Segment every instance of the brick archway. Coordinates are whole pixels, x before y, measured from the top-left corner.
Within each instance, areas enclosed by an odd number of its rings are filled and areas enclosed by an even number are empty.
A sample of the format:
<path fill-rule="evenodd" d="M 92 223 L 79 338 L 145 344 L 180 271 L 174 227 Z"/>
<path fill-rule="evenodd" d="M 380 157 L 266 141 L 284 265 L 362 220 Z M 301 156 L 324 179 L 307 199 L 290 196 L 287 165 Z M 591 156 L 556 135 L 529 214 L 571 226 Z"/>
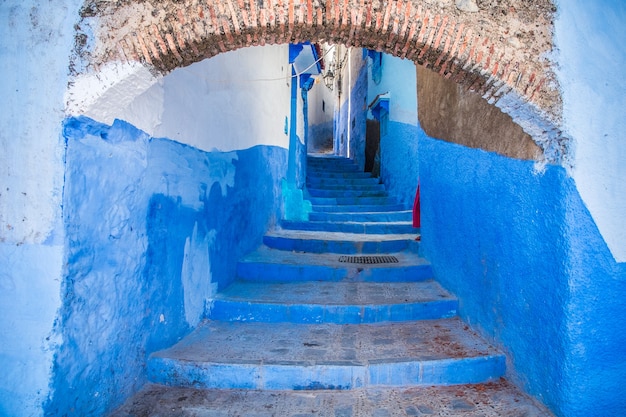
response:
<path fill-rule="evenodd" d="M 487 7 L 474 12 L 461 10 L 453 0 L 393 0 L 389 1 L 371 0 L 179 0 L 160 1 L 156 3 L 141 0 L 125 2 L 86 2 L 81 11 L 82 21 L 77 27 L 76 67 L 97 72 L 101 65 L 110 62 L 140 63 L 161 75 L 215 55 L 247 46 L 314 41 L 324 41 L 375 49 L 414 61 L 479 94 L 490 103 L 499 107 L 528 132 L 543 150 L 546 162 L 563 163 L 567 156 L 567 142 L 558 128 L 561 111 L 560 93 L 550 63 L 545 57 L 552 49 L 552 15 L 555 9 L 549 0 L 510 0 L 505 8 L 500 5 Z"/>

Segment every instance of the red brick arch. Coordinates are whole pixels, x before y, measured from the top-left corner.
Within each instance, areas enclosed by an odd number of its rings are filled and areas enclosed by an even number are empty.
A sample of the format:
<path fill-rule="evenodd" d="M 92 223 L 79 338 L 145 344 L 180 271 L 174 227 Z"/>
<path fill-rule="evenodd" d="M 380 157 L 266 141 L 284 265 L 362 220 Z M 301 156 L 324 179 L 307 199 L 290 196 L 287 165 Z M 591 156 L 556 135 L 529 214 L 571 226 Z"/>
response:
<path fill-rule="evenodd" d="M 510 28 L 519 28 L 522 18 L 500 18 L 490 10 L 471 13 L 458 11 L 453 0 L 442 1 L 398 0 L 173 0 L 150 3 L 144 0 L 132 2 L 106 2 L 102 8 L 95 3 L 86 3 L 82 11 L 84 21 L 90 20 L 97 38 L 90 50 L 78 51 L 94 68 L 108 61 L 140 62 L 162 74 L 224 52 L 255 45 L 290 43 L 306 41 L 325 41 L 374 49 L 412 60 L 480 94 L 493 105 L 502 98 L 509 97 L 504 110 L 516 120 L 516 113 L 525 114 L 529 105 L 532 113 L 545 115 L 536 128 L 551 137 L 536 139 L 543 149 L 550 140 L 562 148 L 558 130 L 550 120 L 558 120 L 560 112 L 560 99 L 549 63 L 540 57 L 551 49 L 551 23 L 545 13 L 534 17 L 544 19 L 546 27 L 531 31 L 537 39 L 530 38 L 531 45 L 505 38 Z M 549 4 L 549 0 L 536 0 L 533 2 Z M 527 21 L 528 28 L 540 26 Z"/>

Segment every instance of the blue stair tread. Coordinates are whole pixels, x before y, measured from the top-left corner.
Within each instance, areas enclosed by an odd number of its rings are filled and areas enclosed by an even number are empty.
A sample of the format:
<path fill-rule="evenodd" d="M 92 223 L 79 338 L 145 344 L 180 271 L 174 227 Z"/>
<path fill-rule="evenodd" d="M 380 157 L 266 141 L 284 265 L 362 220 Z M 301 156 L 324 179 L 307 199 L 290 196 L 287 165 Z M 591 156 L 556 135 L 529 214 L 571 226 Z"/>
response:
<path fill-rule="evenodd" d="M 342 205 L 346 206 L 351 205 L 392 205 L 398 202 L 392 197 L 384 196 L 386 197 L 308 197 L 307 199 L 314 205 Z"/>
<path fill-rule="evenodd" d="M 414 240 L 419 233 L 411 234 L 367 234 L 355 233 L 333 232 L 317 231 L 295 230 L 286 230 L 276 229 L 267 233 L 266 236 L 271 236 L 295 239 L 308 239 L 313 240 L 336 241 L 372 242 L 390 241 L 399 240 Z"/>
<path fill-rule="evenodd" d="M 317 184 L 313 186 L 307 186 L 308 191 L 319 190 L 355 190 L 378 191 L 384 191 L 385 189 L 384 185 L 377 182 L 375 183 L 367 184 L 347 184 L 341 183 L 321 184 Z"/>
<path fill-rule="evenodd" d="M 384 213 L 407 209 L 401 204 L 377 204 L 355 205 L 333 205 L 313 204 L 311 209 L 315 212 L 329 213 L 332 212 L 334 213 L 339 212 L 343 213 L 348 212 L 374 212 L 379 213 L 384 212 Z"/>
<path fill-rule="evenodd" d="M 349 178 L 326 178 L 310 177 L 310 176 L 306 178 L 307 187 L 311 187 L 315 188 L 320 187 L 322 188 L 327 187 L 347 187 L 351 185 L 369 186 L 372 185 L 380 185 L 380 181 L 379 178 L 373 177 Z"/>
<path fill-rule="evenodd" d="M 263 238 L 263 242 L 266 246 L 287 251 L 293 251 L 319 253 L 327 252 L 341 254 L 379 254 L 409 250 L 414 251 L 419 248 L 419 244 L 414 239 L 419 234 L 370 234 L 293 230 L 276 230 L 267 234 Z"/>
<path fill-rule="evenodd" d="M 288 221 L 282 220 L 281 225 L 282 229 L 336 232 L 372 234 L 400 234 L 404 233 L 408 234 L 419 233 L 419 229 L 413 227 L 412 221 L 363 222 L 337 221 L 339 222 L 317 221 Z"/>
<path fill-rule="evenodd" d="M 212 299 L 206 317 L 213 320 L 260 322 L 325 323 L 345 324 L 395 322 L 446 318 L 456 316 L 459 301 L 434 281 L 430 281 L 381 283 L 375 282 L 316 282 L 312 281 L 275 283 L 247 282 L 235 282 Z"/>
<path fill-rule="evenodd" d="M 406 252 L 399 252 L 387 254 L 396 257 L 398 263 L 363 264 L 340 262 L 339 258 L 341 255 L 330 253 L 308 253 L 285 251 L 270 248 L 266 246 L 262 246 L 255 251 L 250 253 L 240 260 L 240 262 L 249 263 L 267 263 L 290 264 L 302 266 L 324 266 L 336 268 L 348 267 L 352 268 L 369 269 L 379 269 L 402 268 L 408 266 L 428 266 L 431 264 L 427 260 L 414 253 Z"/>
<path fill-rule="evenodd" d="M 314 164 L 307 167 L 307 173 L 314 177 L 316 173 L 325 173 L 329 172 L 336 173 L 344 173 L 363 172 L 355 165 L 346 164 L 332 165 L 327 166 Z"/>
<path fill-rule="evenodd" d="M 263 238 L 263 243 L 269 247 L 282 250 L 320 253 L 329 252 L 333 253 L 354 254 L 360 253 L 367 254 L 398 252 L 417 249 L 419 245 L 415 245 L 415 238 L 420 234 L 371 234 L 336 232 L 291 230 L 284 230 L 280 229 L 267 233 Z"/>
<path fill-rule="evenodd" d="M 423 303 L 445 300 L 457 300 L 434 280 L 429 281 L 384 283 L 368 282 L 351 282 L 347 281 L 335 282 L 295 282 L 271 283 L 235 282 L 223 291 L 216 295 L 215 299 L 291 305 L 301 304 L 316 305 L 360 305 Z"/>
<path fill-rule="evenodd" d="M 354 160 L 349 158 L 343 157 L 333 157 L 332 158 L 326 157 L 307 157 L 307 165 L 324 165 L 322 166 L 330 165 L 328 166 L 344 165 L 357 166 Z"/>
<path fill-rule="evenodd" d="M 236 322 L 204 321 L 194 331 L 172 347 L 154 353 L 152 357 L 168 358 L 189 361 L 220 363 L 289 363 L 300 364 L 349 362 L 365 365 L 371 362 L 424 361 L 496 355 L 501 354 L 458 318 L 447 319 L 429 320 L 397 323 L 340 325 L 330 324 L 256 323 Z"/>
<path fill-rule="evenodd" d="M 320 212 L 316 211 L 309 213 L 309 217 L 310 221 L 325 221 L 338 222 L 342 221 L 363 222 L 378 222 L 401 221 L 412 222 L 413 211 L 409 210 L 391 210 L 393 211 L 373 212 Z"/>
<path fill-rule="evenodd" d="M 472 331 L 458 318 L 396 323 L 342 325 L 330 324 L 255 323 L 205 321 L 190 334 L 172 347 L 152 354 L 149 360 L 148 371 L 151 381 L 173 385 L 261 389 L 317 389 L 330 387 L 348 389 L 366 386 L 385 385 L 425 385 L 478 383 L 503 376 L 505 369 L 505 357 Z"/>
<path fill-rule="evenodd" d="M 387 192 L 383 189 L 364 190 L 348 189 L 330 189 L 308 188 L 308 197 L 319 198 L 379 198 L 388 197 Z"/>
<path fill-rule="evenodd" d="M 323 253 L 295 252 L 270 248 L 266 246 L 262 246 L 255 251 L 240 260 L 237 265 L 237 275 L 240 280 L 268 282 L 303 281 L 343 281 L 395 282 L 422 281 L 432 278 L 432 268 L 428 261 L 414 253 L 406 252 L 396 252 L 387 254 L 397 257 L 398 263 L 384 263 L 372 264 L 340 262 L 340 255 L 335 253 Z"/>
<path fill-rule="evenodd" d="M 322 179 L 326 180 L 331 179 L 366 179 L 373 178 L 371 173 L 367 172 L 355 171 L 328 171 L 319 170 L 307 173 L 307 178 L 311 179 L 312 178 Z"/>

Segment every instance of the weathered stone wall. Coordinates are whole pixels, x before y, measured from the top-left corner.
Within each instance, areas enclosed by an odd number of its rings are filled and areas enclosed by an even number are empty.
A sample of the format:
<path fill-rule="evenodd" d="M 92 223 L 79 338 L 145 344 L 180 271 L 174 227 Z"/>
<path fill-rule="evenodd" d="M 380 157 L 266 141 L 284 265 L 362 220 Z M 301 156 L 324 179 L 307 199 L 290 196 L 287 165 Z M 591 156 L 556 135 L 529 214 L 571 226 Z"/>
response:
<path fill-rule="evenodd" d="M 85 3 L 77 29 L 77 49 L 73 67 L 76 74 L 95 72 L 104 64 L 110 62 L 141 63 L 157 74 L 164 74 L 176 68 L 231 50 L 253 45 L 297 42 L 307 40 L 326 41 L 375 49 L 414 61 L 479 94 L 508 114 L 530 134 L 543 150 L 546 161 L 560 163 L 567 157 L 567 140 L 563 138 L 558 127 L 561 115 L 561 100 L 548 56 L 552 49 L 552 22 L 555 9 L 550 0 L 477 1 L 473 0 L 401 0 L 385 2 L 374 0 L 265 0 L 260 2 L 244 0 L 216 0 L 208 2 L 193 0 L 152 2 L 141 0 L 121 2 L 93 1 Z"/>
<path fill-rule="evenodd" d="M 418 115 L 421 126 L 429 136 L 475 148 L 491 151 L 514 158 L 535 160 L 541 156 L 541 150 L 528 134 L 524 132 L 520 126 L 513 122 L 510 116 L 502 112 L 499 108 L 490 105 L 476 93 L 464 90 L 461 86 L 423 67 L 417 66 Z"/>

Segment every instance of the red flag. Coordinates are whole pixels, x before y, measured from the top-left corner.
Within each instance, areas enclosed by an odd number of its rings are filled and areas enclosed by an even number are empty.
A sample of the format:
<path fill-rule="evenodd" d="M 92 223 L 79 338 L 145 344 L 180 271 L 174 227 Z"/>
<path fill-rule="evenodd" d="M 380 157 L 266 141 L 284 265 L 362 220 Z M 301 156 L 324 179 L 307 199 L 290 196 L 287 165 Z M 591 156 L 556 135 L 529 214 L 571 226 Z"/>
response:
<path fill-rule="evenodd" d="M 420 186 L 418 181 L 418 185 L 414 202 L 413 211 L 413 227 L 416 228 L 420 228 L 421 226 L 420 213 Z"/>

